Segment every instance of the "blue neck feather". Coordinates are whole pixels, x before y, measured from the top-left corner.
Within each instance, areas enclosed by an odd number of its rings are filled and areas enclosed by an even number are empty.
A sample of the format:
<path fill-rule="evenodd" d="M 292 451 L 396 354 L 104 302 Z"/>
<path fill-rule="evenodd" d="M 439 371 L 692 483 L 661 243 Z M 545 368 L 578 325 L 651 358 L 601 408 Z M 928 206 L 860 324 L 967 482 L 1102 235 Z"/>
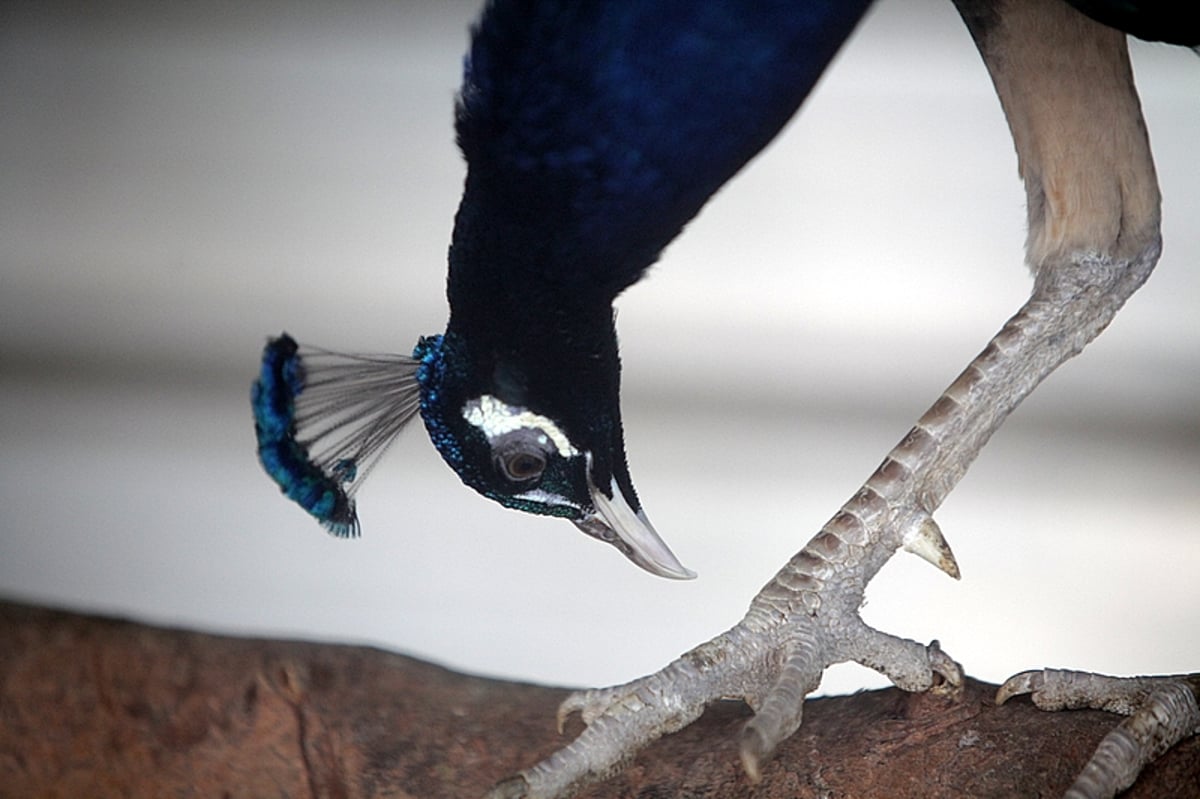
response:
<path fill-rule="evenodd" d="M 486 9 L 468 55 L 457 117 L 458 139 L 470 168 L 451 253 L 451 303 L 462 300 L 486 271 L 525 286 L 538 283 L 607 301 L 635 280 L 723 183 L 770 141 L 803 100 L 869 3 L 862 0 L 739 2 L 692 0 L 629 3 L 565 2 L 495 2 Z"/>

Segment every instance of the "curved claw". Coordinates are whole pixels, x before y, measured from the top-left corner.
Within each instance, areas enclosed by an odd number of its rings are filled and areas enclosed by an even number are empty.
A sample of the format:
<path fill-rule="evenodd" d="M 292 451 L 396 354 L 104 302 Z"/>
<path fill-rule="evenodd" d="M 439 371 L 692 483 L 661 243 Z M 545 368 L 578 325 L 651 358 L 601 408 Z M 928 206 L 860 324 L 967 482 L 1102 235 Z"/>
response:
<path fill-rule="evenodd" d="M 492 787 L 486 795 L 485 799 L 527 799 L 529 788 L 528 784 L 523 776 L 519 775 L 504 780 Z"/>
<path fill-rule="evenodd" d="M 772 755 L 775 747 L 769 744 L 763 732 L 748 722 L 741 732 L 739 747 L 739 756 L 745 773 L 750 782 L 757 785 L 762 779 L 760 766 Z"/>
<path fill-rule="evenodd" d="M 1019 673 L 1006 680 L 998 689 L 995 700 L 996 705 L 1002 705 L 1014 696 L 1030 694 L 1034 694 L 1041 689 L 1044 683 L 1043 671 L 1037 670 L 1031 670 Z"/>
<path fill-rule="evenodd" d="M 1005 682 L 997 692 L 996 703 L 1001 704 L 1016 695 L 1029 694 L 1035 706 L 1048 711 L 1067 709 L 1089 708 L 1126 715 L 1132 714 L 1142 706 L 1149 695 L 1161 685 L 1166 678 L 1146 677 L 1118 677 L 1074 670 L 1045 669 L 1018 673 Z"/>
<path fill-rule="evenodd" d="M 560 733 L 570 715 L 579 712 L 586 727 L 579 737 L 546 759 L 494 788 L 489 799 L 536 799 L 565 796 L 582 784 L 612 773 L 649 742 L 683 728 L 700 715 L 707 704 L 721 698 L 741 697 L 755 710 L 755 715 L 744 727 L 739 745 L 741 764 L 750 781 L 760 781 L 764 762 L 800 727 L 805 697 L 819 686 L 822 673 L 832 663 L 853 660 L 885 673 L 897 686 L 909 691 L 933 690 L 954 695 L 964 683 L 960 666 L 934 642 L 927 645 L 887 634 L 865 625 L 857 615 L 811 614 L 805 611 L 766 613 L 754 608 L 739 625 L 685 654 L 659 672 L 617 687 L 571 692 L 558 707 L 557 718 Z"/>
<path fill-rule="evenodd" d="M 1103 739 L 1067 793 L 1071 799 L 1089 799 L 1112 796 L 1130 786 L 1144 767 L 1184 737 L 1200 733 L 1200 703 L 1196 702 L 1200 686 L 1194 687 L 1183 677 L 1117 677 L 1077 671 L 1045 669 L 1021 672 L 1006 680 L 997 692 L 996 703 L 1002 704 L 1014 696 L 1028 694 L 1038 709 L 1051 711 L 1074 708 L 1092 708 L 1130 716 Z"/>
<path fill-rule="evenodd" d="M 754 716 L 742 729 L 739 752 L 744 770 L 753 784 L 761 780 L 760 765 L 770 758 L 779 744 L 791 736 L 801 726 L 804 698 L 818 687 L 825 664 L 816 640 L 808 636 L 802 636 L 792 643 L 792 649 L 786 658 L 777 678 L 763 699 Z"/>
<path fill-rule="evenodd" d="M 933 685 L 929 690 L 934 693 L 945 696 L 958 696 L 962 694 L 965 683 L 962 667 L 952 658 L 941 649 L 939 641 L 933 640 L 927 648 L 931 670 L 942 678 L 942 683 Z"/>
<path fill-rule="evenodd" d="M 567 720 L 575 713 L 579 713 L 584 724 L 589 725 L 603 714 L 623 696 L 633 694 L 633 683 L 626 685 L 600 689 L 574 691 L 561 702 L 556 712 L 556 721 L 558 733 L 563 734 Z"/>
<path fill-rule="evenodd" d="M 584 700 L 584 696 L 585 692 L 576 691 L 571 693 L 568 697 L 561 702 L 556 713 L 556 726 L 559 736 L 564 733 L 566 722 L 572 714 L 578 712 L 582 714 L 586 704 Z"/>

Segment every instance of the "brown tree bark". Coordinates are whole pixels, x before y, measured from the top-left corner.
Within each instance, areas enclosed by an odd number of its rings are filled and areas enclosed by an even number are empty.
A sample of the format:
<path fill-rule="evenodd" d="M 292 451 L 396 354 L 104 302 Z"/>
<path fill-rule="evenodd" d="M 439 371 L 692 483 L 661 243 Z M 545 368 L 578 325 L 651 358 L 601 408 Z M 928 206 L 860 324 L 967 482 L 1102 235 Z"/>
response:
<path fill-rule="evenodd" d="M 477 797 L 498 780 L 536 761 L 567 741 L 554 730 L 555 708 L 564 690 L 465 676 L 411 658 L 362 647 L 233 638 L 173 630 L 0 602 L 0 797 L 422 797 Z M 751 787 L 741 772 L 733 742 L 750 710 L 735 702 L 712 706 L 696 724 L 649 747 L 621 775 L 582 792 L 583 797 L 1028 797 L 1061 795 L 1101 737 L 1119 720 L 1099 711 L 1044 714 L 1022 698 L 997 709 L 991 701 L 996 687 L 971 680 L 961 702 L 891 689 L 809 701 L 803 725 L 765 768 L 763 783 Z M 1200 739 L 1190 739 L 1150 767 L 1128 797 L 1200 797 Z M 575 719 L 566 734 L 579 732 Z"/>

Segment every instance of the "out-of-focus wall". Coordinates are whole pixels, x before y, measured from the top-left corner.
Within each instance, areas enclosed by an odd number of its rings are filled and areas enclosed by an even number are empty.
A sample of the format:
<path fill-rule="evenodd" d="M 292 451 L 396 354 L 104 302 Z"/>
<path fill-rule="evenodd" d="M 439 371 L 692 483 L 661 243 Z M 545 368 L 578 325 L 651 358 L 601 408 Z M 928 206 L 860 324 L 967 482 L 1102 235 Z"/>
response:
<path fill-rule="evenodd" d="M 444 258 L 463 170 L 453 145 L 452 102 L 473 3 L 6 3 L 0 11 L 0 596 L 220 631 L 372 642 L 472 671 L 578 685 L 634 678 L 737 621 L 752 595 L 842 502 L 1023 299 L 1030 281 L 1022 265 L 1023 201 L 1011 144 L 985 72 L 950 4 L 882 0 L 785 134 L 712 202 L 643 282 L 619 300 L 630 467 L 652 519 L 699 580 L 685 585 L 651 578 L 562 522 L 509 513 L 463 489 L 416 428 L 403 437 L 360 495 L 363 540 L 333 541 L 274 489 L 256 465 L 247 393 L 264 337 L 282 330 L 333 349 L 403 351 L 444 324 Z M 975 675 L 992 679 L 1039 664 L 1124 671 L 1181 671 L 1200 665 L 1200 638 L 1193 635 L 1200 553 L 1200 224 L 1200 61 L 1185 51 L 1139 44 L 1133 52 L 1163 186 L 1165 252 L 1158 272 L 1090 352 L 1051 379 L 995 439 L 938 516 L 965 573 L 958 584 L 904 554 L 887 567 L 870 590 L 867 620 L 898 634 L 941 641 Z M 883 682 L 865 671 L 840 669 L 822 687 L 835 692 Z"/>

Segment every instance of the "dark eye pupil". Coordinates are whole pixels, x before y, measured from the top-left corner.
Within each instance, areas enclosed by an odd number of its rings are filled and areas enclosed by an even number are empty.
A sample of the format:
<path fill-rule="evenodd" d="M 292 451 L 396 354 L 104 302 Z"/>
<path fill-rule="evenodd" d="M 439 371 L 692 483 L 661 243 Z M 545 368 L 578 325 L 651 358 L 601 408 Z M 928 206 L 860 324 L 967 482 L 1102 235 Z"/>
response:
<path fill-rule="evenodd" d="M 545 459 L 535 454 L 524 452 L 510 454 L 501 460 L 501 466 L 507 477 L 513 480 L 520 481 L 532 479 L 540 475 L 545 467 Z"/>

